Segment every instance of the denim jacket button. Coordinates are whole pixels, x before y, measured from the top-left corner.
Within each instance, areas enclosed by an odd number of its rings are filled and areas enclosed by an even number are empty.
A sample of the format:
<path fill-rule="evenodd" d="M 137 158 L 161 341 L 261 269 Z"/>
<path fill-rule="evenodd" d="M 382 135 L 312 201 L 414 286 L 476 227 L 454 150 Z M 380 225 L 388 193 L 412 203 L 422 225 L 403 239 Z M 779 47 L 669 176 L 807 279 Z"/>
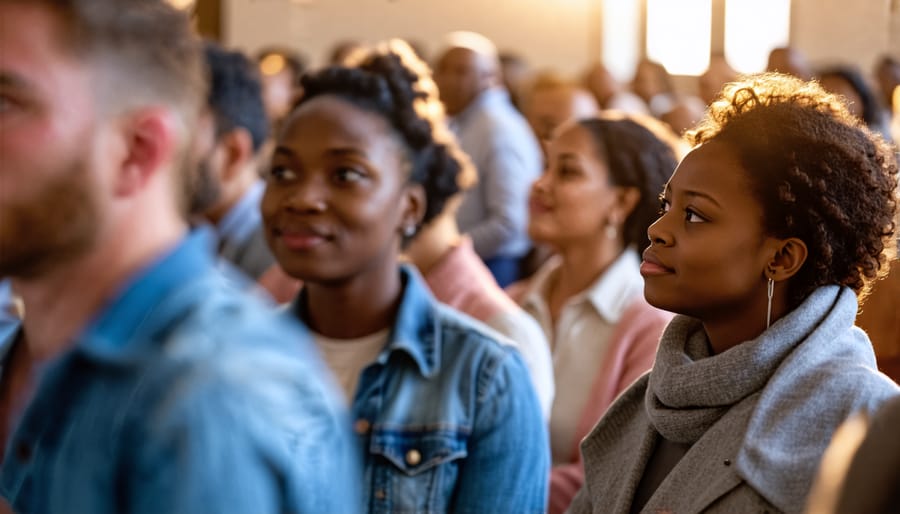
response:
<path fill-rule="evenodd" d="M 421 453 L 415 449 L 410 449 L 406 454 L 406 461 L 408 465 L 415 466 L 421 462 Z"/>
<path fill-rule="evenodd" d="M 354 429 L 356 433 L 360 435 L 364 435 L 368 433 L 371 427 L 371 426 L 368 420 L 361 418 L 355 421 L 354 425 Z"/>
<path fill-rule="evenodd" d="M 374 495 L 375 499 L 379 500 L 383 500 L 386 498 L 386 494 L 384 490 L 382 489 L 377 489 L 374 493 Z"/>

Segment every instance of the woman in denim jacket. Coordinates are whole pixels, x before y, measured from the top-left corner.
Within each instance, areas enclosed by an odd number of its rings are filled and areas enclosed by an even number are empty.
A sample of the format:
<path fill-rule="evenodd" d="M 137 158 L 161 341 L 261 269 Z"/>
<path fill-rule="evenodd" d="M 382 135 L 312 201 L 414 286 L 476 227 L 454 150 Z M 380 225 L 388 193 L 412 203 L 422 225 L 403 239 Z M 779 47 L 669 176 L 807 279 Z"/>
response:
<path fill-rule="evenodd" d="M 268 241 L 282 269 L 305 284 L 289 309 L 310 328 L 320 350 L 348 397 L 364 457 L 363 497 L 368 512 L 542 512 L 545 506 L 549 457 L 546 429 L 526 368 L 512 346 L 498 344 L 499 336 L 477 322 L 436 302 L 414 268 L 397 264 L 402 243 L 443 209 L 444 202 L 459 190 L 457 178 L 466 161 L 446 129 L 428 69 L 404 43 L 396 42 L 359 56 L 355 67 L 331 67 L 303 78 L 304 95 L 285 123 L 274 153 L 262 210 Z"/>

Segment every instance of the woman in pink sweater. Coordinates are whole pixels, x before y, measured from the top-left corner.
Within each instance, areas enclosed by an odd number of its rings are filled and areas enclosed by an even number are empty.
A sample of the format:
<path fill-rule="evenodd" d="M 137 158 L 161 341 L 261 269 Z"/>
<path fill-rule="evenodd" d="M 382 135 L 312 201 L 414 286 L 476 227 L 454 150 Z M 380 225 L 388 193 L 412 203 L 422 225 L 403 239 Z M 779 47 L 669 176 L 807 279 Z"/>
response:
<path fill-rule="evenodd" d="M 647 228 L 658 215 L 658 195 L 677 164 L 674 148 L 662 141 L 640 122 L 620 115 L 605 115 L 599 118 L 580 121 L 562 128 L 550 144 L 547 170 L 533 185 L 530 198 L 529 236 L 536 242 L 549 246 L 556 254 L 527 282 L 512 286 L 509 293 L 539 322 L 548 338 L 553 356 L 556 392 L 551 411 L 550 430 L 553 465 L 549 512 L 564 512 L 584 480 L 578 445 L 620 392 L 652 367 L 659 337 L 671 315 L 655 309 L 644 301 L 639 252 L 647 246 Z"/>

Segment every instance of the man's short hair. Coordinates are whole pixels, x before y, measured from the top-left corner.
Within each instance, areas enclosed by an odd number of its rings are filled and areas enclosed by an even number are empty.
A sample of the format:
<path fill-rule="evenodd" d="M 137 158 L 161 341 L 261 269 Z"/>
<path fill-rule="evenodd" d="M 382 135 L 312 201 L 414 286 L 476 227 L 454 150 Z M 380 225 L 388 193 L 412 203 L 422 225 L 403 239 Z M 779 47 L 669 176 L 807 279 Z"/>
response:
<path fill-rule="evenodd" d="M 103 108 L 114 110 L 147 103 L 161 103 L 175 107 L 190 129 L 196 114 L 202 106 L 205 94 L 205 83 L 199 39 L 193 32 L 187 14 L 174 8 L 162 0 L 0 0 L 4 2 L 26 3 L 30 5 L 43 5 L 56 12 L 63 31 L 59 36 L 61 48 L 86 61 L 112 71 L 113 75 L 107 78 L 112 83 L 101 83 L 97 94 L 103 100 L 97 104 Z"/>
<path fill-rule="evenodd" d="M 214 115 L 217 136 L 238 128 L 246 129 L 251 136 L 254 151 L 259 150 L 267 138 L 269 125 L 266 115 L 260 80 L 255 66 L 243 53 L 227 50 L 212 42 L 207 42 L 204 47 L 209 79 L 208 105 Z"/>

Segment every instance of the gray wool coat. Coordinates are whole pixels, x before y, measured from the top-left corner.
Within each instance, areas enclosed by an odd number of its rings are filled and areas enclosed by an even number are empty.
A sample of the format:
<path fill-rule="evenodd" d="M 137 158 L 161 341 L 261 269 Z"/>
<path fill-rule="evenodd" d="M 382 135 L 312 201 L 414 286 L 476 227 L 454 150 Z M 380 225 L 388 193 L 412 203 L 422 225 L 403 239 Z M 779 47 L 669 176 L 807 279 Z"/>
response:
<path fill-rule="evenodd" d="M 872 412 L 888 399 L 900 394 L 898 386 L 877 370 L 871 344 L 864 333 L 853 325 L 857 308 L 856 296 L 848 289 L 830 285 L 810 297 L 818 302 L 816 319 L 783 318 L 761 337 L 780 339 L 791 337 L 798 341 L 760 388 L 729 407 L 726 413 L 708 428 L 665 478 L 641 512 L 647 513 L 668 512 L 680 514 L 718 512 L 724 513 L 801 512 L 824 451 L 838 425 L 856 411 Z M 659 434 L 650 421 L 645 401 L 650 375 L 638 379 L 613 405 L 582 444 L 586 477 L 585 484 L 574 500 L 568 512 L 575 514 L 598 513 L 628 513 L 636 490 Z M 773 345 L 772 339 L 751 341 L 742 344 L 758 344 L 758 351 L 764 352 Z M 722 373 L 741 373 L 737 370 L 722 369 Z"/>

